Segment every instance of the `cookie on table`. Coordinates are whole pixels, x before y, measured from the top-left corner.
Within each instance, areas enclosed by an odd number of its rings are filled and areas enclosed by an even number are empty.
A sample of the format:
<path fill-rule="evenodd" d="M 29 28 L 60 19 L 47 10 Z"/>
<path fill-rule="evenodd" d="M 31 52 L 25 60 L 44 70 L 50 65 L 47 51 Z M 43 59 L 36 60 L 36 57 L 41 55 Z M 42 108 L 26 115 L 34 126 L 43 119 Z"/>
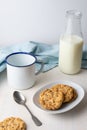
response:
<path fill-rule="evenodd" d="M 54 91 L 50 89 L 45 89 L 47 90 L 43 90 L 40 94 L 39 97 L 39 101 L 42 107 L 49 110 L 55 110 L 60 108 L 64 100 L 64 96 L 62 92 L 60 91 Z"/>
<path fill-rule="evenodd" d="M 61 84 L 57 84 L 55 85 L 51 88 L 51 89 L 55 91 L 57 91 L 57 90 L 62 92 L 64 95 L 64 99 L 63 103 L 70 102 L 72 99 L 74 95 L 74 88 L 70 87 L 72 86 Z"/>
<path fill-rule="evenodd" d="M 0 122 L 0 130 L 26 130 L 26 125 L 24 121 L 22 119 L 14 117 L 8 117 L 10 118 L 6 118 L 4 121 Z"/>

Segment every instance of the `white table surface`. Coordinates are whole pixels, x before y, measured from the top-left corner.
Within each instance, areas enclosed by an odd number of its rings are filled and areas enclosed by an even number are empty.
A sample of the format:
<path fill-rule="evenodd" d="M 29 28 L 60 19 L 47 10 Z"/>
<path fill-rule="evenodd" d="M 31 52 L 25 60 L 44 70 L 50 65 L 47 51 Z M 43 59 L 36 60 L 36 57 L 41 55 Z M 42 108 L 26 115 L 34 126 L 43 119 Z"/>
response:
<path fill-rule="evenodd" d="M 18 104 L 13 100 L 13 96 L 12 96 L 14 89 L 9 87 L 7 82 L 6 71 L 1 72 L 0 75 L 0 121 L 1 121 L 6 118 L 9 117 L 13 116 L 22 118 L 26 123 L 27 125 L 27 130 L 87 130 L 87 92 L 87 70 L 80 70 L 82 71 L 78 74 L 74 75 L 67 75 L 60 72 L 58 67 L 55 68 L 45 73 L 43 73 L 37 76 L 36 83 L 31 89 L 23 90 L 22 91 L 22 92 L 25 96 L 27 98 L 27 102 L 26 103 L 33 113 L 34 114 L 42 121 L 43 125 L 39 127 L 34 124 L 32 120 L 30 115 L 26 109 L 26 108 Z M 34 94 L 38 89 L 51 82 L 53 82 L 59 80 L 61 80 L 60 79 L 72 81 L 82 86 L 85 91 L 85 96 L 81 103 L 78 105 L 73 109 L 67 112 L 60 114 L 56 114 L 54 115 L 43 112 L 41 110 L 34 106 L 32 99 L 32 98 Z"/>

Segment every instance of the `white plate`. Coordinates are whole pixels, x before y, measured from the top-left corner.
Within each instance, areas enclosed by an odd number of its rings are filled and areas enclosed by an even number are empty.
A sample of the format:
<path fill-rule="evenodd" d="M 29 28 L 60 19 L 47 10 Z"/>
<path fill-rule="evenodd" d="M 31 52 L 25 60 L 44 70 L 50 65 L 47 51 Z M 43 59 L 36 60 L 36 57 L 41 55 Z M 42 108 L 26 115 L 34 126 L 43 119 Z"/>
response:
<path fill-rule="evenodd" d="M 83 88 L 79 85 L 73 82 L 69 81 L 55 81 L 57 82 L 53 82 L 44 86 L 37 91 L 34 95 L 33 98 L 33 102 L 35 105 L 36 106 L 40 109 L 48 113 L 56 114 L 57 113 L 62 113 L 70 110 L 79 104 L 82 100 L 84 96 L 84 92 Z M 41 105 L 39 103 L 39 95 L 41 91 L 47 88 L 49 88 L 53 86 L 55 84 L 65 84 L 71 86 L 76 89 L 78 96 L 79 97 L 75 98 L 77 99 L 69 103 L 64 104 L 60 109 L 56 110 L 47 110 L 41 107 Z"/>

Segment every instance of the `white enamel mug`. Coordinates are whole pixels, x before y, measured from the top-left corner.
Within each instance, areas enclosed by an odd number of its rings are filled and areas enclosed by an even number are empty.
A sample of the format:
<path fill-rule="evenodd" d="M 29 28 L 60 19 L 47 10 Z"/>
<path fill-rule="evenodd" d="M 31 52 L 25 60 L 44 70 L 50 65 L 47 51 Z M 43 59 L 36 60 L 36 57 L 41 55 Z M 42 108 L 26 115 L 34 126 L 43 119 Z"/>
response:
<path fill-rule="evenodd" d="M 28 53 L 20 52 L 16 52 L 18 53 L 13 53 L 9 55 L 6 57 L 7 71 L 7 78 L 9 86 L 10 86 L 16 89 L 21 90 L 31 88 L 34 84 L 36 79 L 36 75 L 40 73 L 42 71 L 43 67 L 43 62 L 38 61 L 36 57 Z M 41 63 L 41 66 L 38 72 L 36 74 L 35 72 L 36 68 L 35 70 L 35 63 L 39 63 L 37 62 Z"/>

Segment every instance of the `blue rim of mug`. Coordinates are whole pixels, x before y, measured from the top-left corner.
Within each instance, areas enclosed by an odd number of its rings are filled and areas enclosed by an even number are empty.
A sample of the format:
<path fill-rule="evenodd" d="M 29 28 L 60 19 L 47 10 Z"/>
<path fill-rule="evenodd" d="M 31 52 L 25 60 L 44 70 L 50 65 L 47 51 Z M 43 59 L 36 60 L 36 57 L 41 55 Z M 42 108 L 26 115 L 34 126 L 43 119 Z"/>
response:
<path fill-rule="evenodd" d="M 9 65 L 15 67 L 25 67 L 33 65 L 37 60 L 36 56 L 30 53 L 24 52 L 14 52 L 16 53 L 12 53 L 8 55 L 5 59 L 5 62 Z M 29 55 L 35 58 L 35 60 L 32 64 L 19 66 L 17 65 L 10 64 L 7 60 L 7 59 L 11 56 L 16 54 L 24 54 Z"/>

